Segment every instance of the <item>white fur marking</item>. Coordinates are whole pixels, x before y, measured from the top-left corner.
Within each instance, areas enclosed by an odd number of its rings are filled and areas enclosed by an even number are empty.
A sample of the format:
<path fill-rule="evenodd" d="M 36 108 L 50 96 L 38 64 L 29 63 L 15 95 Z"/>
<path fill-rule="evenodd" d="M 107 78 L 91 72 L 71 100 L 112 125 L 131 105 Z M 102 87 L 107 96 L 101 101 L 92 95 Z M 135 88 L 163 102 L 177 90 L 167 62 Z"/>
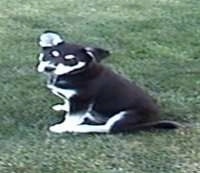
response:
<path fill-rule="evenodd" d="M 82 61 L 78 62 L 78 64 L 73 66 L 67 66 L 63 64 L 59 63 L 61 64 L 57 64 L 59 65 L 57 66 L 55 71 L 53 72 L 57 75 L 60 75 L 68 73 L 81 68 L 85 66 L 86 63 L 84 62 L 80 62 Z"/>
<path fill-rule="evenodd" d="M 60 52 L 56 50 L 52 51 L 51 54 L 55 57 L 56 57 L 60 56 Z"/>
<path fill-rule="evenodd" d="M 94 59 L 95 59 L 95 57 L 93 53 L 88 51 L 86 53 L 91 57 Z"/>
<path fill-rule="evenodd" d="M 39 45 L 42 47 L 52 47 L 57 45 L 62 42 L 63 42 L 63 41 L 59 35 L 58 34 L 49 32 L 50 33 L 45 33 L 40 36 L 40 40 Z"/>
<path fill-rule="evenodd" d="M 38 66 L 37 69 L 38 72 L 44 72 L 45 71 L 45 67 L 46 67 L 50 66 L 50 62 L 48 61 L 41 61 Z"/>
<path fill-rule="evenodd" d="M 40 53 L 38 58 L 40 62 L 41 60 L 42 62 L 44 55 L 43 53 Z"/>
<path fill-rule="evenodd" d="M 67 130 L 67 132 L 82 133 L 89 133 L 93 132 L 100 133 L 108 133 L 109 131 L 109 129 L 104 125 L 90 125 L 82 124 L 84 125 L 69 126 Z"/>
<path fill-rule="evenodd" d="M 73 127 L 78 125 L 81 124 L 84 120 L 85 119 L 84 115 L 72 115 L 66 114 L 65 119 L 62 123 L 54 125 L 49 128 L 50 131 L 56 133 L 60 133 L 69 132 L 70 128 L 71 130 L 73 125 Z"/>
<path fill-rule="evenodd" d="M 69 132 L 82 133 L 89 133 L 93 132 L 100 133 L 109 133 L 113 125 L 118 121 L 123 118 L 123 117 L 126 112 L 124 111 L 123 111 L 119 113 L 110 118 L 105 125 L 84 125 L 86 124 L 81 125 L 77 124 L 73 125 L 72 124 L 69 126 L 65 128 L 65 132 Z M 81 118 L 85 118 L 88 116 L 83 117 Z M 87 117 L 90 118 L 90 116 Z"/>
<path fill-rule="evenodd" d="M 69 112 L 70 110 L 70 106 L 69 101 L 65 99 L 65 103 L 62 105 L 60 104 L 52 106 L 52 109 L 56 111 L 64 111 Z"/>
<path fill-rule="evenodd" d="M 75 55 L 68 55 L 64 56 L 64 59 L 69 60 L 75 58 Z"/>
<path fill-rule="evenodd" d="M 113 116 L 107 121 L 106 126 L 108 127 L 109 131 L 113 125 L 118 121 L 123 118 L 123 117 L 126 113 L 126 111 L 122 111 L 117 114 Z"/>
<path fill-rule="evenodd" d="M 70 98 L 77 93 L 76 92 L 75 90 L 67 89 L 62 89 L 58 88 L 53 85 L 47 85 L 48 88 L 51 89 L 54 94 L 65 100 Z"/>
<path fill-rule="evenodd" d="M 65 121 L 68 122 L 69 126 L 75 126 L 79 125 L 84 122 L 85 116 L 84 114 L 76 114 L 74 115 L 66 115 L 65 117 Z"/>
<path fill-rule="evenodd" d="M 95 59 L 95 56 L 93 52 L 93 48 L 89 47 L 86 47 L 85 49 L 87 54 L 94 59 Z"/>
<path fill-rule="evenodd" d="M 85 118 L 87 118 L 91 120 L 91 121 L 98 122 L 95 118 L 90 112 L 86 112 L 85 114 Z"/>
<path fill-rule="evenodd" d="M 85 47 L 85 50 L 91 52 L 93 51 L 93 48 L 91 47 Z"/>

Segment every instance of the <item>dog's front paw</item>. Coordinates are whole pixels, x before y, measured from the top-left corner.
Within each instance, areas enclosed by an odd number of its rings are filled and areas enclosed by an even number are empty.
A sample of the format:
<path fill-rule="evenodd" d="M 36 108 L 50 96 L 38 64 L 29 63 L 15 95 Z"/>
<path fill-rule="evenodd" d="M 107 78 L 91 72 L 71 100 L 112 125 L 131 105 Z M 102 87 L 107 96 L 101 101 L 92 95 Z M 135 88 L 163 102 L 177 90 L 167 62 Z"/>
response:
<path fill-rule="evenodd" d="M 51 84 L 47 84 L 47 88 L 52 89 L 55 87 Z"/>
<path fill-rule="evenodd" d="M 49 131 L 55 133 L 67 133 L 65 132 L 70 133 L 86 133 L 87 131 L 87 129 L 80 128 L 83 126 L 79 125 L 81 126 L 77 125 L 78 126 L 74 125 L 67 125 L 63 123 L 64 124 L 60 124 L 54 125 L 49 127 Z"/>
<path fill-rule="evenodd" d="M 58 125 L 54 125 L 49 127 L 49 131 L 50 131 L 54 133 L 59 133 L 70 132 L 68 129 L 70 128 L 66 125 L 68 124 L 56 124 Z"/>
<path fill-rule="evenodd" d="M 65 106 L 66 105 L 59 105 L 61 104 L 52 106 L 52 109 L 56 111 L 68 111 Z"/>

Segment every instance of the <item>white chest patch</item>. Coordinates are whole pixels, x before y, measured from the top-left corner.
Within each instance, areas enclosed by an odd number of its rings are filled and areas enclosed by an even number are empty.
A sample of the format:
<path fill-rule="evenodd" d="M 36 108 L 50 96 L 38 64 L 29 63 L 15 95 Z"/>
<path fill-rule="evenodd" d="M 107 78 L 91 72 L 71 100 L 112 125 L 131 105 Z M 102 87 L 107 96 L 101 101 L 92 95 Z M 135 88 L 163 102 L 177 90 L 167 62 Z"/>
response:
<path fill-rule="evenodd" d="M 69 99 L 77 93 L 75 90 L 69 89 L 62 89 L 58 88 L 53 85 L 47 85 L 48 88 L 51 89 L 54 94 L 65 100 L 68 99 Z"/>

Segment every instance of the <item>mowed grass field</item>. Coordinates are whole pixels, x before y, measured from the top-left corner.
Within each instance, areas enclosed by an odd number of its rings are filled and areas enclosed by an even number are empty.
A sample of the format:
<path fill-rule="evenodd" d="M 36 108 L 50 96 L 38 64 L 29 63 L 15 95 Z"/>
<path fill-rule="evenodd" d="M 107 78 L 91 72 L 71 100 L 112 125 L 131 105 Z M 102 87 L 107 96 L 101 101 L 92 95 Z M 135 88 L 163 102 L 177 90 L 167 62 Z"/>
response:
<path fill-rule="evenodd" d="M 200 173 L 200 40 L 200 0 L 94 0 L 55 0 L 28 0 L 0 0 L 0 7 L 0 173 Z M 113 53 L 104 63 L 130 79 L 135 81 L 155 98 L 161 106 L 163 119 L 176 120 L 190 127 L 171 131 L 140 132 L 132 134 L 103 135 L 93 134 L 84 134 L 80 135 L 72 134 L 53 134 L 47 131 L 49 125 L 59 120 L 63 114 L 54 112 L 50 107 L 56 103 L 63 103 L 60 99 L 50 93 L 45 87 L 45 78 L 36 72 L 37 56 L 40 50 L 36 42 L 39 35 L 46 30 L 53 30 L 63 34 L 67 41 L 82 44 L 106 48 Z"/>

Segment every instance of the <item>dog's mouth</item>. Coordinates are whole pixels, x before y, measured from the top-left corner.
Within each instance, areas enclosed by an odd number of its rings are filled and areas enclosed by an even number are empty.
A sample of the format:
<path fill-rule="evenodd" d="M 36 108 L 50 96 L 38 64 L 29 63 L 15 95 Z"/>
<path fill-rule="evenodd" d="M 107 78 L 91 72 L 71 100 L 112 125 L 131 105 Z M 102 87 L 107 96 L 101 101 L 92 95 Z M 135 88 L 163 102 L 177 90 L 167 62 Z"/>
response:
<path fill-rule="evenodd" d="M 42 61 L 41 60 L 37 67 L 37 71 L 41 73 L 51 73 L 55 71 L 56 70 L 56 66 L 55 65 L 48 62 Z"/>
<path fill-rule="evenodd" d="M 45 67 L 44 71 L 48 73 L 51 73 L 55 71 L 57 69 L 54 67 Z"/>
<path fill-rule="evenodd" d="M 86 63 L 81 61 L 79 61 L 76 65 L 70 66 L 65 65 L 61 63 L 57 65 L 55 70 L 52 72 L 56 75 L 70 74 L 85 67 Z"/>
<path fill-rule="evenodd" d="M 43 73 L 51 74 L 60 75 L 67 74 L 71 73 L 70 74 L 76 71 L 78 71 L 86 66 L 86 62 L 80 61 L 75 65 L 69 66 L 65 65 L 61 63 L 57 64 L 58 65 L 51 64 L 47 62 L 43 61 L 44 62 L 40 62 L 37 68 L 37 71 Z"/>

